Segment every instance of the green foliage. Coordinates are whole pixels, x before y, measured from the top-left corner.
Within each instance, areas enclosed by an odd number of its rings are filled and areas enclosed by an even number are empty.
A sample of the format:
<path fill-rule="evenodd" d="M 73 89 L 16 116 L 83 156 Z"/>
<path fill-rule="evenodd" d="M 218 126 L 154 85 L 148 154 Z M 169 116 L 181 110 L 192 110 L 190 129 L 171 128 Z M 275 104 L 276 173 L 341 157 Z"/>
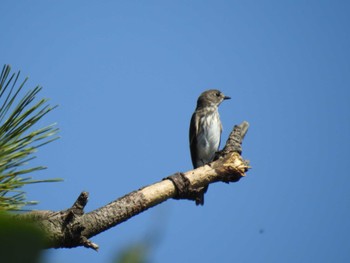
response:
<path fill-rule="evenodd" d="M 45 236 L 43 232 L 32 224 L 23 220 L 14 220 L 13 216 L 9 216 L 0 212 L 0 261 L 5 263 L 37 263 L 42 262 L 42 248 L 45 243 Z"/>
<path fill-rule="evenodd" d="M 20 94 L 28 78 L 17 86 L 17 82 L 21 72 L 10 74 L 11 69 L 9 65 L 5 65 L 0 76 L 0 211 L 9 210 L 18 210 L 27 205 L 35 204 L 36 202 L 26 200 L 25 192 L 21 189 L 24 185 L 34 183 L 59 181 L 59 179 L 43 180 L 34 180 L 30 177 L 21 177 L 24 175 L 46 168 L 42 166 L 32 167 L 31 168 L 23 167 L 30 161 L 35 158 L 34 154 L 38 148 L 58 138 L 57 136 L 58 128 L 55 128 L 55 124 L 34 130 L 31 128 L 48 113 L 55 108 L 47 104 L 48 99 L 35 100 L 37 95 L 42 89 L 39 85 L 22 96 Z"/>
<path fill-rule="evenodd" d="M 146 243 L 137 243 L 130 245 L 120 252 L 118 257 L 116 258 L 115 263 L 144 263 L 148 262 L 147 257 L 148 259 L 148 247 Z"/>

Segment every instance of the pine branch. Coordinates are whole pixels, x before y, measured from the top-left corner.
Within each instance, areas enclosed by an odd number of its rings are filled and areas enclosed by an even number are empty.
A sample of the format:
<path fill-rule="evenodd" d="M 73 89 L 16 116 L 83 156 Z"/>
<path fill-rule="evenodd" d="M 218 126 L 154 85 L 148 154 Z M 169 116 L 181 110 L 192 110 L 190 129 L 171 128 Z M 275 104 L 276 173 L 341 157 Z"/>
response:
<path fill-rule="evenodd" d="M 58 138 L 56 134 L 58 131 L 54 124 L 36 130 L 32 130 L 35 125 L 45 116 L 55 108 L 47 104 L 48 99 L 42 99 L 35 101 L 38 94 L 42 88 L 38 86 L 21 96 L 21 92 L 28 78 L 26 78 L 17 88 L 17 82 L 20 76 L 20 72 L 10 75 L 11 69 L 10 65 L 5 65 L 0 75 L 0 211 L 5 210 L 18 210 L 27 205 L 31 205 L 37 203 L 32 201 L 26 201 L 25 192 L 21 189 L 24 185 L 32 183 L 58 181 L 61 179 L 41 180 L 33 180 L 29 177 L 20 177 L 27 174 L 44 169 L 46 168 L 42 166 L 27 168 L 21 168 L 35 158 L 34 153 L 42 146 Z"/>
<path fill-rule="evenodd" d="M 88 200 L 88 192 L 82 192 L 72 207 L 66 210 L 56 212 L 52 211 L 35 211 L 25 214 L 17 215 L 16 218 L 22 220 L 31 220 L 45 230 L 48 240 L 47 248 L 68 248 L 84 246 L 98 251 L 98 245 L 91 242 L 90 238 L 119 224 L 142 212 L 163 202 L 171 198 L 182 199 L 187 199 L 190 192 L 209 184 L 222 181 L 226 183 L 239 181 L 244 176 L 246 171 L 250 168 L 248 162 L 241 157 L 241 144 L 246 132 L 248 128 L 248 123 L 244 121 L 241 125 L 235 126 L 229 137 L 223 150 L 217 155 L 217 159 L 211 163 L 202 167 L 183 173 L 178 173 L 163 180 L 130 193 L 100 208 L 85 214 L 84 209 Z"/>

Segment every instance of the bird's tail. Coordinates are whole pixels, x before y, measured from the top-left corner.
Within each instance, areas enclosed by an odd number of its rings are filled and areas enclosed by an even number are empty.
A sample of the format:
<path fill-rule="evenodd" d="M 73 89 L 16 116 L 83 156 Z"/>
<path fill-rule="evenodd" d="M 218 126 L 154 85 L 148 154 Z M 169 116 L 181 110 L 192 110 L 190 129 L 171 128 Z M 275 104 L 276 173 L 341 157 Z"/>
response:
<path fill-rule="evenodd" d="M 200 205 L 202 205 L 203 207 L 204 203 L 204 195 L 207 191 L 208 190 L 208 186 L 204 187 L 203 188 L 198 190 L 197 195 L 195 198 L 195 202 L 197 206 Z"/>

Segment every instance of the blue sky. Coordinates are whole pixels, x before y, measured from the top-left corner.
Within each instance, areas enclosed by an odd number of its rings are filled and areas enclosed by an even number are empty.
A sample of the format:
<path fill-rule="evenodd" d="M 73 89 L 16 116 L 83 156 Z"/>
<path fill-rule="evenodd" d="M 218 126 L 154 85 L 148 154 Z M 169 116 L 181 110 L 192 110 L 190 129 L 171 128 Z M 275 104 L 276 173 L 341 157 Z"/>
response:
<path fill-rule="evenodd" d="M 233 98 L 220 106 L 220 113 L 224 128 L 222 139 L 224 143 L 234 124 L 247 120 L 251 125 L 243 145 L 243 156 L 251 161 L 252 168 L 238 184 L 213 184 L 207 193 L 205 207 L 196 207 L 192 202 L 171 200 L 91 239 L 100 245 L 99 253 L 83 248 L 50 250 L 45 255 L 47 262 L 110 262 L 127 245 L 154 238 L 149 255 L 152 262 L 350 262 L 350 179 L 349 175 L 350 123 L 350 3 L 346 1 L 109 1 L 7 1 L 2 1 L 0 56 L 0 63 L 10 65 L 30 78 L 27 88 L 40 84 L 45 88 L 41 95 L 51 99 L 51 103 L 60 105 L 43 123 L 59 122 L 61 139 L 41 149 L 34 164 L 46 164 L 50 169 L 36 174 L 36 178 L 63 177 L 65 182 L 27 187 L 28 199 L 41 201 L 37 209 L 61 210 L 70 206 L 82 190 L 90 191 L 90 199 L 86 210 L 91 211 L 129 192 L 157 181 L 175 172 L 191 170 L 188 142 L 188 126 L 198 95 L 206 89 L 217 88 Z"/>

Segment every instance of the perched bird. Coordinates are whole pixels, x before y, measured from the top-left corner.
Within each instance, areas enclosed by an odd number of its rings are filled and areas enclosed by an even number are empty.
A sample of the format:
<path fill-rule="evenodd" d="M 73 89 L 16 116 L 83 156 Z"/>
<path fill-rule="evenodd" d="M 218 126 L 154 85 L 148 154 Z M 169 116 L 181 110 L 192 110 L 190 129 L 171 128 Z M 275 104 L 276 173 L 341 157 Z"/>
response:
<path fill-rule="evenodd" d="M 214 160 L 215 154 L 219 148 L 221 137 L 222 127 L 218 110 L 218 107 L 223 100 L 231 99 L 218 90 L 207 90 L 200 95 L 197 101 L 197 105 L 195 111 L 192 116 L 190 125 L 189 138 L 191 156 L 193 167 L 196 168 L 204 165 Z M 196 198 L 196 205 L 204 205 L 204 193 L 208 190 L 208 186 L 199 190 L 198 196 Z"/>

